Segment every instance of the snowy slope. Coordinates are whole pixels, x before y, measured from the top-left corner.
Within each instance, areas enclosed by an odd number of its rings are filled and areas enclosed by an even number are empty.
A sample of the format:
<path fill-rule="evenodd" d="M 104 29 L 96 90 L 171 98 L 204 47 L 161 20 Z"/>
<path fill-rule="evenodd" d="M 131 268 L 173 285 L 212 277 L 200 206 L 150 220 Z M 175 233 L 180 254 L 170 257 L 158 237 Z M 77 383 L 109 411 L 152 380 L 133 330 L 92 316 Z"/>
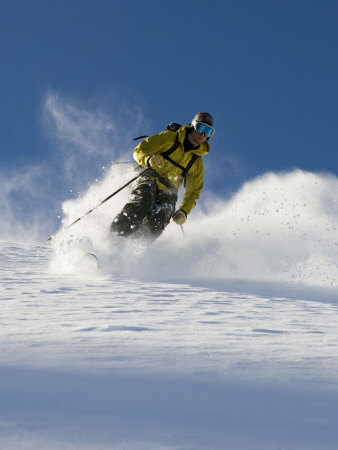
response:
<path fill-rule="evenodd" d="M 332 175 L 296 171 L 280 174 L 267 174 L 247 183 L 227 201 L 206 192 L 184 227 L 185 235 L 172 223 L 150 248 L 146 243 L 121 240 L 110 235 L 108 225 L 127 197 L 127 189 L 69 229 L 65 226 L 80 217 L 133 175 L 132 170 L 115 166 L 106 172 L 104 178 L 91 185 L 86 193 L 63 203 L 62 225 L 49 244 L 45 243 L 48 225 L 53 221 L 41 195 L 39 171 L 19 174 L 3 183 L 0 224 L 0 329 L 1 343 L 0 424 L 0 449 L 168 449 L 285 450 L 338 449 L 338 291 L 338 233 L 337 229 L 338 179 Z M 85 252 L 94 252 L 100 260 L 100 269 L 84 256 Z"/>
<path fill-rule="evenodd" d="M 49 246 L 1 243 L 1 320 L 0 448 L 11 449 L 337 449 L 338 385 L 337 380 L 338 358 L 338 307 L 335 289 L 248 281 L 212 280 L 185 282 L 151 281 L 113 276 L 88 265 L 81 273 L 61 274 L 50 269 L 53 253 Z"/>

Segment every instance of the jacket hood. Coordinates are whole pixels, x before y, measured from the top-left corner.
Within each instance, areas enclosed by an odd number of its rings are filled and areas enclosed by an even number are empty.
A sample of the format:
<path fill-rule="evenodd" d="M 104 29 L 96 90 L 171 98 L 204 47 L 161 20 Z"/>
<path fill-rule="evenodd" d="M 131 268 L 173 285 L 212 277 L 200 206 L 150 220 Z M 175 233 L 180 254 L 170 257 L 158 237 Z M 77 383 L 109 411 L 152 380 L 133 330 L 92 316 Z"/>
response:
<path fill-rule="evenodd" d="M 206 141 L 205 141 L 197 148 L 189 151 L 199 156 L 203 156 L 207 154 L 210 150 L 210 146 L 208 142 Z M 179 128 L 178 133 L 178 139 L 181 144 L 184 145 L 184 142 L 186 134 L 188 129 L 191 128 L 191 125 L 186 125 Z"/>

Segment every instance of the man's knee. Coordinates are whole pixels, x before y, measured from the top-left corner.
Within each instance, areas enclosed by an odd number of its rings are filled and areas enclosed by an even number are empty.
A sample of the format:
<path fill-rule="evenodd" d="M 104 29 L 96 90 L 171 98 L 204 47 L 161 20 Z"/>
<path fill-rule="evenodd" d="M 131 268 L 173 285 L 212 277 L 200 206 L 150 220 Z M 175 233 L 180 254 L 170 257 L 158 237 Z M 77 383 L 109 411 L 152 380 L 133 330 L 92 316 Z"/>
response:
<path fill-rule="evenodd" d="M 175 204 L 171 202 L 166 202 L 159 204 L 155 204 L 148 215 L 145 221 L 149 230 L 155 234 L 163 232 L 166 227 L 170 222 L 172 216 L 175 210 Z"/>
<path fill-rule="evenodd" d="M 144 219 L 151 209 L 156 198 L 156 193 L 157 187 L 155 181 L 147 177 L 144 178 L 140 179 L 136 186 L 131 192 L 129 201 L 118 215 L 114 219 L 110 227 L 110 231 L 120 235 L 127 236 L 136 232 L 141 225 Z"/>
<path fill-rule="evenodd" d="M 123 211 L 117 215 L 112 222 L 110 227 L 110 231 L 119 235 L 127 236 L 133 233 L 141 226 L 142 220 L 137 217 L 137 214 L 131 212 L 129 214 L 125 211 Z"/>

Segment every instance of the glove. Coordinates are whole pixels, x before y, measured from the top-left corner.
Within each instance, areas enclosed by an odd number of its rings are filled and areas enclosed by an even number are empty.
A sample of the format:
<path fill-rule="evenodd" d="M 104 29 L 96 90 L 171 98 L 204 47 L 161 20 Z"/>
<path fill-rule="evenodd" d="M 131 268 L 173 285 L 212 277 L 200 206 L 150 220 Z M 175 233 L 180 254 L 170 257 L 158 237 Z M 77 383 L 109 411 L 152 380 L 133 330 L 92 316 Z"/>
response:
<path fill-rule="evenodd" d="M 176 224 L 181 225 L 183 225 L 185 222 L 187 218 L 187 214 L 182 210 L 177 210 L 173 216 L 173 220 Z"/>
<path fill-rule="evenodd" d="M 161 155 L 154 155 L 148 159 L 148 164 L 152 169 L 157 170 L 163 166 L 164 166 L 165 162 L 165 160 L 163 156 Z"/>

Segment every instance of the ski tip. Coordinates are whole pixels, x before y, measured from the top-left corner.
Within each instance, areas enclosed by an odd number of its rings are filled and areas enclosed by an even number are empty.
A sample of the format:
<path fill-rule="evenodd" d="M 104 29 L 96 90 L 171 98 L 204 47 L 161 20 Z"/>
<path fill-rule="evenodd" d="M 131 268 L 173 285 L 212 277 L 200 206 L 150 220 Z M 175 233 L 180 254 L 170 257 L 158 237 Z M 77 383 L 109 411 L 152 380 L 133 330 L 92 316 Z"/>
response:
<path fill-rule="evenodd" d="M 100 267 L 98 258 L 97 257 L 95 254 L 89 252 L 88 251 L 85 255 L 91 259 L 98 269 Z"/>

